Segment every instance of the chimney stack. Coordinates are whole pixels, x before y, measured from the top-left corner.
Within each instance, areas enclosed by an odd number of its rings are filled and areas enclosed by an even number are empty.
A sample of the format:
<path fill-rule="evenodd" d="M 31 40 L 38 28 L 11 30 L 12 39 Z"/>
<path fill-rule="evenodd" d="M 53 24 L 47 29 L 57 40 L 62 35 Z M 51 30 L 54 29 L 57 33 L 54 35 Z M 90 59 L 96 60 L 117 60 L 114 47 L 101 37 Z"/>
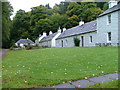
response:
<path fill-rule="evenodd" d="M 47 36 L 46 32 L 43 32 L 43 36 L 46 37 Z"/>
<path fill-rule="evenodd" d="M 79 23 L 79 26 L 83 25 L 84 23 L 85 22 L 81 20 Z"/>
<path fill-rule="evenodd" d="M 50 30 L 49 35 L 52 34 L 52 30 L 51 32 Z"/>
<path fill-rule="evenodd" d="M 66 29 L 67 28 L 63 28 L 63 33 Z"/>
<path fill-rule="evenodd" d="M 61 30 L 59 26 L 58 33 L 61 33 Z"/>
<path fill-rule="evenodd" d="M 40 37 L 43 35 L 39 34 L 39 38 Z"/>
<path fill-rule="evenodd" d="M 113 6 L 117 5 L 118 2 L 114 0 L 110 0 L 109 3 L 109 8 L 113 7 Z"/>

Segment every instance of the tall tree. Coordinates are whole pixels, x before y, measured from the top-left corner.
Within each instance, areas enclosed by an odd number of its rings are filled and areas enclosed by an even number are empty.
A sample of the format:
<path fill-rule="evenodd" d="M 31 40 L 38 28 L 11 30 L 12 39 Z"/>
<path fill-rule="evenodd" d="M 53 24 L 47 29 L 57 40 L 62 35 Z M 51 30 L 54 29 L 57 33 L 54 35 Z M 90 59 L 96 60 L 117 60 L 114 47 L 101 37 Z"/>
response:
<path fill-rule="evenodd" d="M 32 31 L 30 31 L 29 27 L 30 29 L 30 12 L 26 13 L 25 11 L 20 9 L 21 10 L 17 11 L 17 13 L 15 17 L 14 16 L 12 23 L 13 21 L 13 29 L 11 31 L 11 39 L 14 43 L 15 42 L 21 38 L 32 38 L 30 36 Z"/>
<path fill-rule="evenodd" d="M 9 2 L 2 2 L 2 48 L 9 48 L 10 46 L 10 35 L 11 25 L 11 21 L 10 16 L 12 15 L 13 9 Z"/>
<path fill-rule="evenodd" d="M 55 30 L 53 32 L 57 31 L 57 30 L 59 27 L 64 28 L 67 21 L 68 16 L 66 15 L 61 15 L 57 13 L 54 13 L 53 15 L 48 18 L 52 21 L 53 21 L 53 29 L 51 30 Z"/>

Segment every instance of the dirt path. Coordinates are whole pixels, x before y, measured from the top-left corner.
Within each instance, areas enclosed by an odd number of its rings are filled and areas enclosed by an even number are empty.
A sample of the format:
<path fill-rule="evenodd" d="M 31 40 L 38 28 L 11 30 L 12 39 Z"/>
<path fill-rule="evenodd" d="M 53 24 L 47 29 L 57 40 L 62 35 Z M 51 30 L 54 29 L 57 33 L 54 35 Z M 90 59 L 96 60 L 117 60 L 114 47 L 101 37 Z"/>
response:
<path fill-rule="evenodd" d="M 0 58 L 1 60 L 9 49 L 0 49 Z"/>

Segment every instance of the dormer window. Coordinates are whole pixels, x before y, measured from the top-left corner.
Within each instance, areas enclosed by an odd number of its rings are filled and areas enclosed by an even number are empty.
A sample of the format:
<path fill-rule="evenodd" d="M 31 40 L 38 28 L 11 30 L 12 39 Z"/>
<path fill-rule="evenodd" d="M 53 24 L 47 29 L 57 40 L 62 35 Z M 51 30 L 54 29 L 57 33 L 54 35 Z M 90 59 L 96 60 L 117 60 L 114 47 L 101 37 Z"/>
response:
<path fill-rule="evenodd" d="M 108 17 L 108 23 L 111 23 L 111 14 L 109 14 Z"/>

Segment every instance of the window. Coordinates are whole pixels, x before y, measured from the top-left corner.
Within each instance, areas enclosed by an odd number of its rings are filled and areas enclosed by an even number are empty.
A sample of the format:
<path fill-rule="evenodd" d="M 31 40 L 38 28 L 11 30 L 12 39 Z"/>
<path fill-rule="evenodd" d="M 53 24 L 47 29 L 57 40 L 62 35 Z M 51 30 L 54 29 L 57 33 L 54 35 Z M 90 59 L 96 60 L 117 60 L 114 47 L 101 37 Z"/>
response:
<path fill-rule="evenodd" d="M 108 23 L 111 23 L 111 14 L 109 14 L 108 17 Z"/>
<path fill-rule="evenodd" d="M 111 41 L 111 32 L 108 32 L 108 41 Z"/>
<path fill-rule="evenodd" d="M 90 43 L 92 43 L 92 36 L 90 36 Z"/>

